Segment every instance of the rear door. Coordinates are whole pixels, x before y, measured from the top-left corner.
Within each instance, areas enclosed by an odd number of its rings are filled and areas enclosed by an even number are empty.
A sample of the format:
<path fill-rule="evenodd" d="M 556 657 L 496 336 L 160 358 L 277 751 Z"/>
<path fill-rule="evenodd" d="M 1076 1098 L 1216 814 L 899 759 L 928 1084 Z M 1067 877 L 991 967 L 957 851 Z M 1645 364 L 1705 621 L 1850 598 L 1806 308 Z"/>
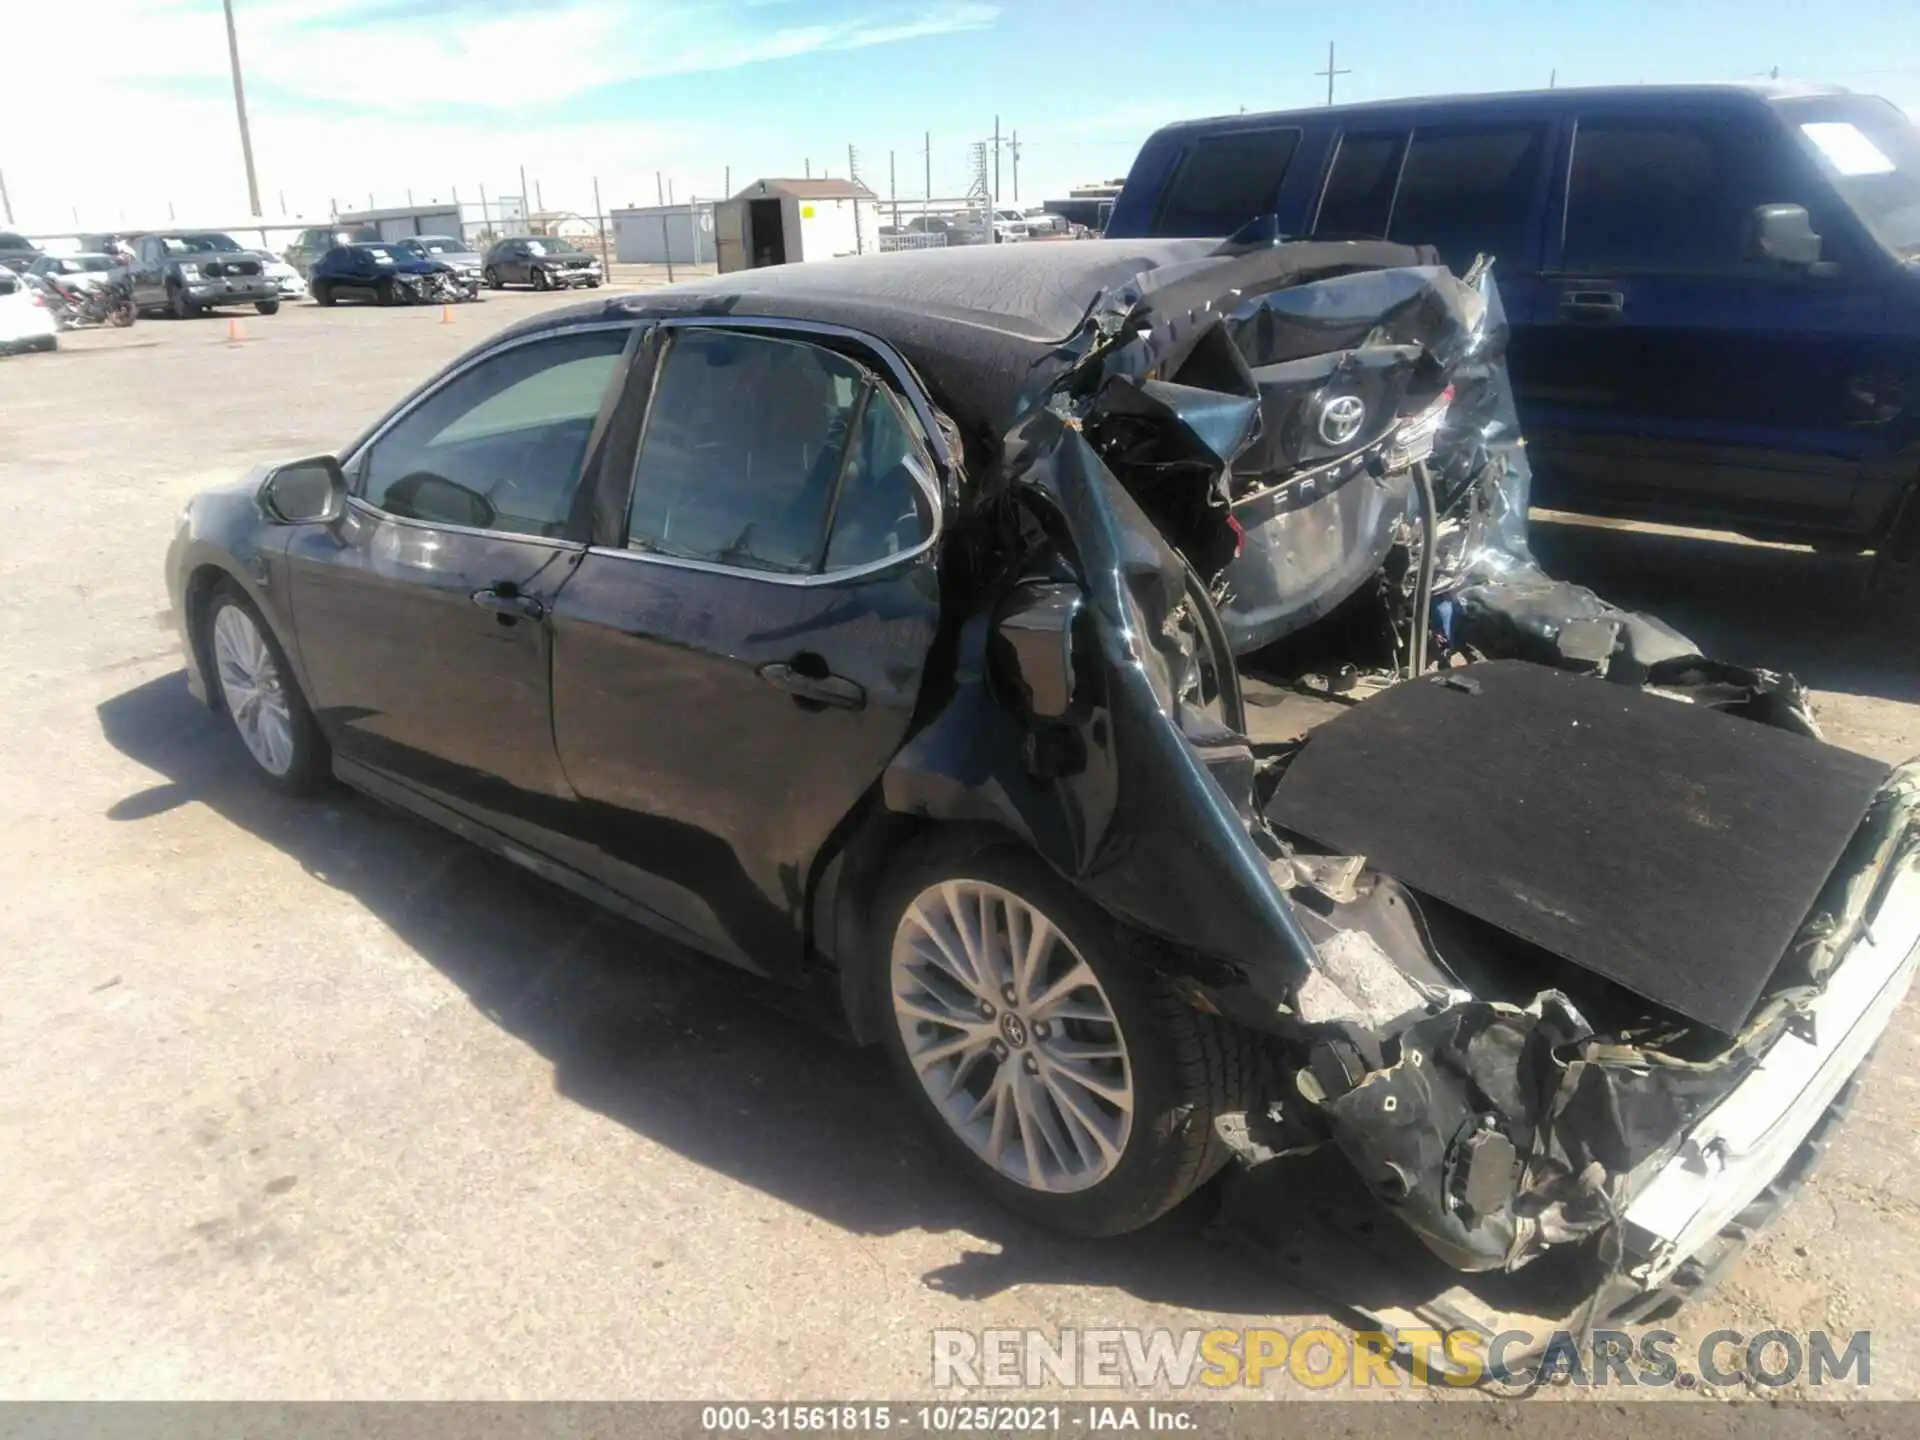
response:
<path fill-rule="evenodd" d="M 613 488 L 608 525 L 559 596 L 554 611 L 554 739 L 606 867 L 599 877 L 673 920 L 714 953 L 752 968 L 789 973 L 802 962 L 805 899 L 822 846 L 879 778 L 906 735 L 941 609 L 935 556 L 939 489 L 926 407 L 902 371 L 813 333 L 674 323 L 658 331 L 655 372 L 636 364 L 633 384 L 652 384 L 630 492 Z"/>
<path fill-rule="evenodd" d="M 1861 347 L 1881 302 L 1858 255 L 1848 255 L 1828 198 L 1779 121 L 1756 100 L 1640 108 L 1591 102 L 1577 107 L 1566 160 L 1564 222 L 1549 239 L 1548 276 L 1535 302 L 1532 348 L 1516 387 L 1538 467 L 1540 501 L 1574 508 L 1729 523 L 1761 533 L 1849 532 L 1868 528 L 1886 499 L 1861 484 L 1860 462 L 1871 440 L 1849 381 L 1862 370 Z M 1837 263 L 1813 271 L 1791 268 L 1760 256 L 1751 241 L 1755 207 L 1777 203 L 1806 205 Z"/>

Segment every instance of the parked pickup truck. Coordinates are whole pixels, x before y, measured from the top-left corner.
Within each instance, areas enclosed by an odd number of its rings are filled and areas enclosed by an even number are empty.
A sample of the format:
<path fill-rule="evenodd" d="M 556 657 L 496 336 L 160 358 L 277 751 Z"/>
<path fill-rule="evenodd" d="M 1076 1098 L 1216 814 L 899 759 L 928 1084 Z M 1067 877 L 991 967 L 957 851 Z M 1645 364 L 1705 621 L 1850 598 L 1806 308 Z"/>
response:
<path fill-rule="evenodd" d="M 266 271 L 273 256 L 245 249 L 224 232 L 184 231 L 141 234 L 130 238 L 136 259 L 131 273 L 135 305 L 143 311 L 162 311 L 183 319 L 219 306 L 250 304 L 263 316 L 277 313 L 282 299 L 279 282 Z"/>

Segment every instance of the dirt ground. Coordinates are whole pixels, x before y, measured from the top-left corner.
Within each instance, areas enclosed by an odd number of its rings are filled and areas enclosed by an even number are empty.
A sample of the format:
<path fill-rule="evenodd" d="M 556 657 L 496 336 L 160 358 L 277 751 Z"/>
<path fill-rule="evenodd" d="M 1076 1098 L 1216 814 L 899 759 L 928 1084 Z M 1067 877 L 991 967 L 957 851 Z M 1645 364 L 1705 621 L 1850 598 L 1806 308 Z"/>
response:
<path fill-rule="evenodd" d="M 9 958 L 0 1028 L 0 1395 L 12 1397 L 846 1397 L 927 1393 L 932 1329 L 1347 1325 L 1352 1313 L 1207 1236 L 1205 1194 L 1144 1234 L 1104 1244 L 1066 1244 L 1005 1217 L 943 1168 L 871 1054 L 850 1051 L 755 1001 L 735 979 L 431 829 L 346 793 L 297 805 L 255 784 L 236 741 L 185 695 L 159 566 L 178 508 L 192 492 L 261 460 L 338 447 L 428 372 L 504 324 L 565 300 L 518 293 L 452 311 L 294 306 L 271 318 L 244 315 L 238 344 L 219 318 L 71 337 L 60 354 L 0 361 L 0 712 L 0 908 Z M 1859 600 L 1862 565 L 1728 538 L 1540 519 L 1536 546 L 1549 567 L 1691 630 L 1713 653 L 1799 672 L 1833 741 L 1894 761 L 1920 749 L 1920 650 L 1913 618 Z M 1853 1118 L 1810 1186 L 1711 1299 L 1679 1317 L 1683 1346 L 1717 1329 L 1872 1330 L 1871 1396 L 1920 1397 L 1920 1047 L 1912 1001 L 1884 1042 Z M 1272 1376 L 1267 1394 L 1306 1393 Z"/>

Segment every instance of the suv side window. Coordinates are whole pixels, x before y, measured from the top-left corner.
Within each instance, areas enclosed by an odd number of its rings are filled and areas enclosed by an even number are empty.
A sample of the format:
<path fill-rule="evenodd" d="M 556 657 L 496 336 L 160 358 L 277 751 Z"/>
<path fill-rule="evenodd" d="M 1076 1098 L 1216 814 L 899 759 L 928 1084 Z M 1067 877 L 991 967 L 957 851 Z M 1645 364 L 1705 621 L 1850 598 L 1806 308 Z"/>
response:
<path fill-rule="evenodd" d="M 1186 149 L 1161 204 L 1154 233 L 1175 237 L 1230 235 L 1256 217 L 1273 211 L 1281 184 L 1301 140 L 1302 130 L 1293 127 L 1235 131 L 1197 137 Z"/>
<path fill-rule="evenodd" d="M 1527 266 L 1526 246 L 1539 182 L 1546 157 L 1548 128 L 1545 122 L 1464 127 L 1421 126 L 1416 129 L 1403 166 L 1388 229 L 1388 238 L 1402 243 L 1434 246 L 1450 269 L 1463 272 L 1480 252 L 1495 256 L 1509 273 Z"/>
<path fill-rule="evenodd" d="M 722 329 L 676 331 L 662 360 L 637 461 L 629 530 L 629 547 L 651 553 L 779 574 L 804 575 L 882 560 L 917 544 L 930 531 L 931 515 L 912 468 L 925 462 L 889 392 L 871 387 L 867 371 L 838 352 L 803 341 Z"/>
<path fill-rule="evenodd" d="M 630 332 L 626 326 L 550 337 L 504 349 L 456 376 L 406 415 L 373 444 L 360 465 L 356 492 L 368 503 L 395 516 L 514 533 L 558 537 L 567 532 L 592 430 Z"/>
<path fill-rule="evenodd" d="M 1405 130 L 1387 133 L 1342 133 L 1312 232 L 1318 236 L 1385 238 L 1406 144 Z"/>
<path fill-rule="evenodd" d="M 1770 193 L 1762 180 L 1758 138 L 1742 131 L 1733 117 L 1603 117 L 1582 119 L 1575 134 L 1566 206 L 1562 265 L 1569 269 L 1729 269 L 1741 263 L 1753 208 L 1786 197 Z"/>

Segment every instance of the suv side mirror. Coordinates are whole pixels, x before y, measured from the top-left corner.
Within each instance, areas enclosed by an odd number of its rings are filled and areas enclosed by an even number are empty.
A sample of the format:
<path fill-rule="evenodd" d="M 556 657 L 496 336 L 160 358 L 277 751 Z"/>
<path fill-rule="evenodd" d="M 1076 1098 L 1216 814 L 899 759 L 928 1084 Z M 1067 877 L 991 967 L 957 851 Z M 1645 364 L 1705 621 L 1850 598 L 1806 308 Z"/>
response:
<path fill-rule="evenodd" d="M 334 456 L 326 455 L 291 462 L 275 467 L 268 472 L 259 489 L 258 496 L 262 509 L 271 521 L 282 524 L 330 523 L 345 514 L 348 489 L 344 470 Z"/>
<path fill-rule="evenodd" d="M 1813 230 L 1807 210 L 1798 204 L 1765 204 L 1755 208 L 1754 217 L 1755 247 L 1762 256 L 1783 264 L 1800 268 L 1810 268 L 1820 263 L 1822 248 L 1821 236 Z"/>

